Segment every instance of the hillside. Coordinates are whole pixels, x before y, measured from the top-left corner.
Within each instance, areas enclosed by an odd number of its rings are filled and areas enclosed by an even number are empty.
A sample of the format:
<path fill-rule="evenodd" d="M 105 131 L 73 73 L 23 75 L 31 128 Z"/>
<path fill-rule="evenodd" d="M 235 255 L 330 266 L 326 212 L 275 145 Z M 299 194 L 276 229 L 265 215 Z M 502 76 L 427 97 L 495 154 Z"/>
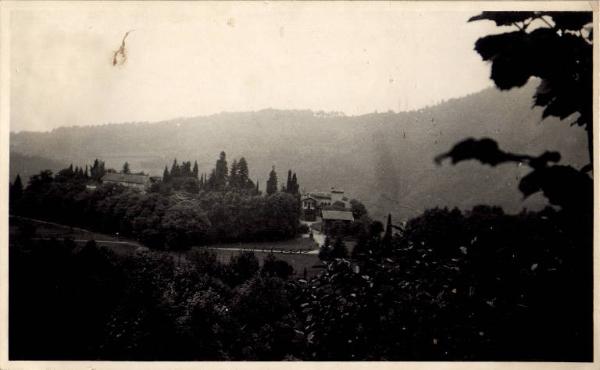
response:
<path fill-rule="evenodd" d="M 69 165 L 68 163 L 55 160 L 48 158 L 37 156 L 25 155 L 11 150 L 10 154 L 9 169 L 9 175 L 12 182 L 18 173 L 26 184 L 29 177 L 38 173 L 43 169 L 49 169 L 55 172 Z"/>
<path fill-rule="evenodd" d="M 545 204 L 544 198 L 536 197 L 524 201 L 517 189 L 518 178 L 527 172 L 526 168 L 510 165 L 492 168 L 475 163 L 435 166 L 433 158 L 460 140 L 469 137 L 490 137 L 497 140 L 502 148 L 528 154 L 538 154 L 546 150 L 559 150 L 564 158 L 561 162 L 580 166 L 587 162 L 584 131 L 554 119 L 541 120 L 541 110 L 531 108 L 531 99 L 536 83 L 531 83 L 521 89 L 504 92 L 491 88 L 478 93 L 417 111 L 398 113 L 378 113 L 349 117 L 318 114 L 308 111 L 263 110 L 256 112 L 225 113 L 204 117 L 184 118 L 154 123 L 129 123 L 82 127 L 60 128 L 47 133 L 25 132 L 11 134 L 11 177 L 23 158 L 17 154 L 42 157 L 56 162 L 80 165 L 102 157 L 110 167 L 120 168 L 124 161 L 129 161 L 133 170 L 145 170 L 157 176 L 176 157 L 180 160 L 197 160 L 201 172 L 209 172 L 222 149 L 227 152 L 229 161 L 244 155 L 250 164 L 250 174 L 253 179 L 258 179 L 263 190 L 269 169 L 275 164 L 281 180 L 289 167 L 297 172 L 301 188 L 305 190 L 327 189 L 332 186 L 344 188 L 349 195 L 362 200 L 377 218 L 391 211 L 397 218 L 405 219 L 433 206 L 455 206 L 467 208 L 480 203 L 502 205 L 507 211 L 515 212 L 524 207 L 539 208 Z"/>

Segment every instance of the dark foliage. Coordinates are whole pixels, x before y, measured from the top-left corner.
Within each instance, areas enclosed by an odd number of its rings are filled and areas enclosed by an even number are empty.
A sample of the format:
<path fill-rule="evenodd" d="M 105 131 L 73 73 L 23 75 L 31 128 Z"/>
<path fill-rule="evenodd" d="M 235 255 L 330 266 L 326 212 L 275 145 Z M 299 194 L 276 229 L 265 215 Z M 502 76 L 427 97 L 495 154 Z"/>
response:
<path fill-rule="evenodd" d="M 71 169 L 67 169 L 54 176 L 48 170 L 32 176 L 27 187 L 20 192 L 18 182 L 11 186 L 11 211 L 15 214 L 89 228 L 106 233 L 115 233 L 133 238 L 152 248 L 176 250 L 186 249 L 193 245 L 224 242 L 278 240 L 294 237 L 298 231 L 300 210 L 297 196 L 285 193 L 276 193 L 270 196 L 255 195 L 253 186 L 250 192 L 241 191 L 203 191 L 194 195 L 183 196 L 161 183 L 154 184 L 155 191 L 144 193 L 112 184 L 100 184 L 94 191 L 85 188 L 91 180 L 74 174 Z M 198 180 L 192 177 L 178 177 L 196 184 Z"/>
<path fill-rule="evenodd" d="M 485 61 L 491 61 L 491 77 L 497 87 L 503 90 L 522 86 L 533 76 L 541 79 L 534 98 L 534 105 L 544 107 L 544 116 L 555 116 L 563 119 L 577 113 L 574 123 L 585 128 L 588 134 L 590 163 L 593 159 L 592 144 L 592 73 L 593 69 L 592 46 L 593 40 L 591 12 L 485 12 L 469 21 L 492 20 L 499 26 L 514 26 L 515 31 L 492 35 L 481 38 L 476 42 L 475 49 Z"/>

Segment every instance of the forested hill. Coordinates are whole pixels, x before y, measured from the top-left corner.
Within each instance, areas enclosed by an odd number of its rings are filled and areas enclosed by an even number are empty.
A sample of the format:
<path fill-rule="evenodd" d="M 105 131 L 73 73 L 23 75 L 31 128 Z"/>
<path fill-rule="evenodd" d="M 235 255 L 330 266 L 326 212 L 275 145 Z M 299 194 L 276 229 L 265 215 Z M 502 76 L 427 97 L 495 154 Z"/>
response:
<path fill-rule="evenodd" d="M 84 127 L 61 128 L 45 133 L 24 132 L 11 134 L 11 177 L 23 166 L 18 161 L 27 159 L 13 154 L 35 155 L 63 163 L 84 164 L 101 157 L 109 167 L 120 168 L 126 160 L 134 170 L 143 170 L 160 176 L 165 165 L 170 165 L 175 157 L 182 160 L 197 160 L 202 173 L 215 166 L 215 153 L 225 150 L 230 158 L 244 156 L 251 164 L 250 175 L 253 180 L 258 179 L 262 190 L 271 167 L 275 165 L 281 180 L 289 167 L 295 170 L 302 190 L 325 190 L 332 186 L 344 188 L 350 196 L 361 199 L 376 218 L 390 212 L 402 219 L 417 215 L 424 209 L 435 206 L 455 206 L 466 208 L 482 203 L 499 205 L 513 213 L 524 207 L 538 208 L 546 204 L 542 196 L 524 201 L 517 188 L 518 178 L 528 170 L 511 164 L 492 168 L 476 163 L 436 166 L 432 159 L 462 139 L 469 137 L 490 137 L 498 141 L 502 149 L 537 155 L 545 150 L 559 150 L 562 155 L 562 162 L 580 166 L 587 162 L 584 130 L 553 119 L 541 120 L 541 110 L 531 108 L 536 81 L 521 88 L 502 93 L 494 88 L 417 111 L 398 113 L 378 113 L 350 117 L 320 114 L 308 111 L 263 110 L 257 112 L 225 113 L 204 117 L 184 118 L 154 123 L 129 123 Z"/>

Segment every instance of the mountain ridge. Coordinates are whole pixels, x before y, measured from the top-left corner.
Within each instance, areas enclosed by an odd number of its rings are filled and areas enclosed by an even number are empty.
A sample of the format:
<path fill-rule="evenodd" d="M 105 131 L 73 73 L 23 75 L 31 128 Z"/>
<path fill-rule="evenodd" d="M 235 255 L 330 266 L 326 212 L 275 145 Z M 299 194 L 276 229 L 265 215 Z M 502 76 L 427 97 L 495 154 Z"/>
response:
<path fill-rule="evenodd" d="M 323 114 L 309 110 L 286 110 L 268 109 L 252 112 L 224 112 L 208 116 L 180 118 L 150 123 L 127 123 L 61 128 L 46 132 L 28 132 L 10 133 L 11 153 L 39 156 L 63 163 L 90 164 L 96 157 L 105 160 L 108 166 L 119 168 L 127 160 L 133 169 L 160 175 L 166 164 L 170 167 L 173 159 L 198 161 L 200 172 L 209 172 L 222 149 L 228 154 L 228 161 L 245 156 L 250 166 L 250 176 L 261 183 L 262 190 L 270 167 L 275 165 L 281 181 L 289 168 L 297 172 L 302 190 L 326 190 L 333 186 L 345 188 L 349 196 L 363 200 L 375 217 L 381 218 L 389 211 L 402 220 L 416 215 L 426 208 L 441 206 L 468 208 L 481 203 L 500 205 L 510 212 L 516 212 L 524 207 L 541 208 L 547 203 L 538 195 L 524 201 L 517 189 L 518 181 L 528 170 L 513 164 L 491 168 L 471 161 L 454 166 L 447 164 L 438 167 L 432 162 L 435 156 L 450 149 L 457 142 L 468 137 L 490 137 L 497 140 L 502 149 L 521 153 L 538 154 L 546 150 L 559 150 L 565 163 L 580 166 L 586 163 L 585 136 L 584 131 L 553 118 L 541 119 L 541 109 L 531 107 L 535 84 L 531 82 L 523 88 L 502 92 L 492 88 L 414 111 L 374 113 L 357 116 Z"/>

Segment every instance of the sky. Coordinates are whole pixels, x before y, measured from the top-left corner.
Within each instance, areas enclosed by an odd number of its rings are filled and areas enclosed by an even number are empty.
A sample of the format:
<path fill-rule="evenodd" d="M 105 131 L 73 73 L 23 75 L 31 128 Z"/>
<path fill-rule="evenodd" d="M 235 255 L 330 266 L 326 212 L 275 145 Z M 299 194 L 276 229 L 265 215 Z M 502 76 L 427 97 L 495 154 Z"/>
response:
<path fill-rule="evenodd" d="M 159 120 L 213 114 L 225 111 L 254 111 L 268 108 L 342 112 L 347 115 L 358 115 L 372 112 L 413 110 L 479 91 L 492 85 L 489 67 L 472 48 L 479 37 L 499 31 L 491 21 L 466 23 L 478 11 L 446 8 L 442 11 L 424 10 L 401 3 L 256 3 L 158 3 L 153 6 L 111 6 L 100 3 L 81 5 L 12 9 L 10 16 L 10 131 L 45 131 L 64 126 Z M 126 62 L 113 66 L 113 55 L 127 30 L 131 32 L 125 42 Z"/>

